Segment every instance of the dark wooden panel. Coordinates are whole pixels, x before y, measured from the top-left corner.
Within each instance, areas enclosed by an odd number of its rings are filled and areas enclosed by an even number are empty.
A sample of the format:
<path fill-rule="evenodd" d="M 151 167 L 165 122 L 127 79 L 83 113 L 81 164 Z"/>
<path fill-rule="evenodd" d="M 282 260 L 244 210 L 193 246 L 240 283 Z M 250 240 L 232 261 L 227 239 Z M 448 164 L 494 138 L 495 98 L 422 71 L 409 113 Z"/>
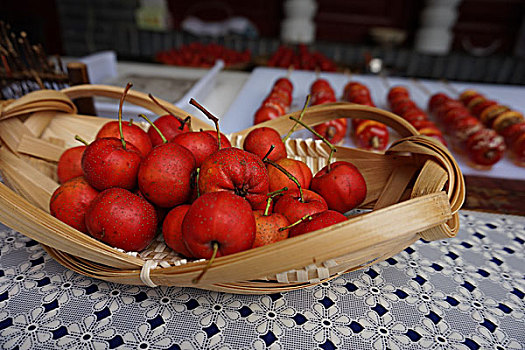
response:
<path fill-rule="evenodd" d="M 370 38 L 369 35 L 370 29 L 377 27 L 390 27 L 405 30 L 408 35 L 407 43 L 411 42 L 412 34 L 416 28 L 421 7 L 421 2 L 414 0 L 370 0 L 366 1 L 358 0 L 318 0 L 319 8 L 316 18 L 317 30 L 317 39 L 322 40 L 356 43 L 368 43 Z"/>
<path fill-rule="evenodd" d="M 18 32 L 23 31 L 27 32 L 29 40 L 32 44 L 41 43 L 48 54 L 62 54 L 62 46 L 58 16 L 55 0 L 20 0 L 12 1 L 4 0 L 0 2 L 0 19 L 12 26 L 14 32 Z"/>
<path fill-rule="evenodd" d="M 459 15 L 454 30 L 455 36 L 453 46 L 454 50 L 464 51 L 474 54 L 512 53 L 514 48 L 521 23 L 525 18 L 525 2 L 522 0 L 463 0 L 458 9 Z"/>
<path fill-rule="evenodd" d="M 255 0 L 245 1 L 233 0 L 211 1 L 173 0 L 168 0 L 169 8 L 174 20 L 176 28 L 187 16 L 192 15 L 204 20 L 211 21 L 218 21 L 226 19 L 232 16 L 244 16 L 254 23 L 257 27 L 261 36 L 270 37 L 278 37 L 280 32 L 280 26 L 283 16 L 283 9 L 282 1 L 274 0 Z"/>

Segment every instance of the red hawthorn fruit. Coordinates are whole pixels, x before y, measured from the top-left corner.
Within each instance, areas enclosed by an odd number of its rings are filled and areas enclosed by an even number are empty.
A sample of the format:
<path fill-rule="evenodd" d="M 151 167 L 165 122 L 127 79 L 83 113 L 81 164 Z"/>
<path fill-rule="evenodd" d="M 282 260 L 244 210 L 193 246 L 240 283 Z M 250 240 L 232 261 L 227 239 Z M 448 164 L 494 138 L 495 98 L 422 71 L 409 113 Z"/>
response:
<path fill-rule="evenodd" d="M 83 177 L 76 177 L 65 182 L 55 190 L 50 199 L 50 214 L 65 223 L 83 233 L 88 233 L 85 221 L 85 217 L 87 209 L 90 204 L 95 198 L 99 192 L 91 186 L 88 183 Z"/>

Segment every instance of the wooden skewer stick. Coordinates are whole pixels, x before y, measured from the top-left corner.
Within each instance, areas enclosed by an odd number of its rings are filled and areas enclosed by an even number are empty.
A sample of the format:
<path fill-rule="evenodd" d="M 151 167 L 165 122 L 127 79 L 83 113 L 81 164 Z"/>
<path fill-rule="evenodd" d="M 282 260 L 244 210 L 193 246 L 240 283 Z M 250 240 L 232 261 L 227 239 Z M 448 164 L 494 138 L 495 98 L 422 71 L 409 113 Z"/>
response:
<path fill-rule="evenodd" d="M 351 73 L 350 67 L 349 69 L 348 67 L 344 69 L 343 74 L 348 80 L 350 80 L 352 76 L 352 71 Z"/>
<path fill-rule="evenodd" d="M 390 83 L 387 76 L 382 72 L 379 75 L 379 76 L 384 87 L 387 91 L 391 88 Z"/>
<path fill-rule="evenodd" d="M 294 69 L 294 65 L 292 64 L 288 67 L 286 77 L 289 79 Z"/>
<path fill-rule="evenodd" d="M 30 66 L 37 70 L 38 70 L 39 65 L 31 46 L 27 37 L 27 33 L 23 31 L 20 34 L 19 43 Z"/>
<path fill-rule="evenodd" d="M 411 78 L 412 83 L 422 91 L 428 96 L 432 95 L 431 94 L 430 90 L 428 90 L 428 88 L 422 84 L 419 80 L 415 78 Z"/>
<path fill-rule="evenodd" d="M 458 90 L 447 81 L 449 80 L 443 79 L 441 81 L 444 85 L 446 89 L 447 89 L 453 94 L 457 96 L 461 95 L 460 94 Z"/>

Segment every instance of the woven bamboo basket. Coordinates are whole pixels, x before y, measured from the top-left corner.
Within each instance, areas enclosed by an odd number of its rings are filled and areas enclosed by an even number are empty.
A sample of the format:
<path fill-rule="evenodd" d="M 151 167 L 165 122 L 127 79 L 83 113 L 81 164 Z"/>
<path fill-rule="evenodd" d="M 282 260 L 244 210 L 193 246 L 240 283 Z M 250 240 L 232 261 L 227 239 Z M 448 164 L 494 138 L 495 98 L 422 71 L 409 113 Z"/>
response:
<path fill-rule="evenodd" d="M 381 109 L 346 103 L 338 103 L 311 107 L 306 110 L 302 121 L 312 126 L 332 119 L 344 117 L 376 120 L 386 124 L 398 133 L 399 137 L 386 152 L 378 153 L 338 146 L 333 161 L 346 160 L 356 165 L 364 175 L 369 190 L 358 214 L 352 216 L 346 221 L 327 228 L 268 245 L 216 259 L 197 285 L 192 282 L 206 266 L 206 260 L 186 261 L 162 243 L 162 235 L 143 252 L 126 252 L 109 246 L 66 225 L 49 214 L 49 198 L 58 186 L 56 178 L 56 163 L 65 148 L 78 145 L 73 136 L 78 135 L 88 141 L 93 140 L 100 127 L 110 119 L 79 115 L 71 100 L 79 97 L 102 96 L 119 99 L 125 89 L 100 85 L 80 85 L 60 91 L 37 91 L 17 100 L 2 103 L 0 118 L 0 169 L 5 185 L 0 183 L 0 222 L 39 242 L 53 258 L 66 267 L 81 274 L 118 283 L 155 286 L 182 286 L 242 294 L 264 294 L 294 290 L 325 281 L 347 272 L 365 267 L 394 255 L 421 238 L 429 241 L 453 237 L 459 229 L 458 211 L 464 202 L 465 186 L 460 169 L 447 149 L 432 139 L 418 135 L 416 130 L 400 117 Z M 329 148 L 320 141 L 311 139 L 288 139 L 286 145 L 289 157 L 305 161 L 314 173 L 327 164 Z M 159 115 L 166 113 L 143 93 L 130 90 L 124 102 L 144 107 Z M 271 126 L 284 135 L 295 123 L 286 116 L 260 125 Z M 233 145 L 239 147 L 251 128 L 229 136 Z M 193 129 L 211 129 L 210 124 L 192 116 Z M 185 117 L 189 114 L 164 101 L 159 101 L 175 115 Z M 298 117 L 299 111 L 288 115 Z"/>

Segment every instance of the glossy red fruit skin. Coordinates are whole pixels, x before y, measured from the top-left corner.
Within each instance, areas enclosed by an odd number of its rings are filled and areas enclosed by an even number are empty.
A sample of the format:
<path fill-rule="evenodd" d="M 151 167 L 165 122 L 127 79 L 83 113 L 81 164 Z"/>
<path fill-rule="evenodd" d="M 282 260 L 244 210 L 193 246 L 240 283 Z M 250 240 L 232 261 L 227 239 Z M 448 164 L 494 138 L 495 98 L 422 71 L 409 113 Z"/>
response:
<path fill-rule="evenodd" d="M 454 107 L 450 109 L 442 116 L 441 121 L 443 123 L 447 130 L 453 131 L 456 122 L 465 118 L 473 118 L 478 119 L 473 116 L 470 113 L 466 108 L 462 107 Z"/>
<path fill-rule="evenodd" d="M 186 202 L 189 198 L 191 194 L 191 183 L 193 174 L 196 168 L 195 156 L 186 148 L 175 143 L 166 143 L 155 147 L 152 150 L 143 161 L 138 172 L 138 184 L 143 196 L 156 205 L 165 208 L 173 207 Z"/>
<path fill-rule="evenodd" d="M 89 234 L 95 238 L 111 246 L 123 249 L 127 251 L 140 251 L 147 247 L 156 235 L 157 223 L 157 219 L 154 207 L 151 203 L 127 190 L 120 188 L 111 188 L 102 192 L 93 200 L 88 208 L 86 215 L 86 224 Z"/>
<path fill-rule="evenodd" d="M 58 179 L 61 184 L 71 179 L 79 176 L 83 176 L 81 161 L 86 146 L 76 146 L 65 150 L 60 157 L 57 166 L 57 173 Z"/>
<path fill-rule="evenodd" d="M 158 225 L 159 224 L 161 224 L 169 211 L 172 208 L 164 208 L 157 206 L 154 204 L 150 202 L 154 207 L 156 212 Z M 140 190 L 140 189 L 135 190 L 137 191 L 133 191 L 133 193 L 147 200 L 146 196 L 145 198 L 144 196 Z"/>
<path fill-rule="evenodd" d="M 274 243 L 288 238 L 289 233 L 289 229 L 281 230 L 279 229 L 286 227 L 290 224 L 287 218 L 283 215 L 279 213 L 271 213 L 265 216 L 264 214 L 264 210 L 257 210 L 253 212 L 256 223 L 256 236 L 252 248 Z"/>
<path fill-rule="evenodd" d="M 281 77 L 272 85 L 275 87 L 281 87 L 286 89 L 290 91 L 293 91 L 293 84 L 288 78 L 282 77 Z"/>
<path fill-rule="evenodd" d="M 311 104 L 314 105 L 318 105 L 336 102 L 336 98 L 333 92 L 329 91 L 325 92 L 319 92 L 315 94 L 312 95 L 312 100 Z"/>
<path fill-rule="evenodd" d="M 85 150 L 82 159 L 82 163 L 83 175 L 91 186 L 100 191 L 113 187 L 119 187 L 131 190 L 135 188 L 137 184 L 137 175 L 142 159 L 140 151 L 131 143 L 126 143 L 126 149 L 124 149 L 121 140 L 116 138 L 100 138 L 92 142 Z"/>
<path fill-rule="evenodd" d="M 260 209 L 266 204 L 266 196 L 269 191 L 269 181 L 268 172 L 264 164 L 258 157 L 253 154 L 237 148 L 232 147 L 219 150 L 206 159 L 201 166 L 199 174 L 198 184 L 201 195 L 209 192 L 228 191 L 245 198 L 251 204 L 254 209 Z"/>
<path fill-rule="evenodd" d="M 256 225 L 251 206 L 241 197 L 226 191 L 204 193 L 192 204 L 185 216 L 182 225 L 183 238 L 188 249 L 194 257 L 209 259 L 213 253 L 213 242 L 217 242 L 219 246 L 217 257 L 231 254 L 252 248 L 255 239 Z"/>
<path fill-rule="evenodd" d="M 478 119 L 471 115 L 456 119 L 450 126 L 450 134 L 454 136 L 454 140 L 457 144 L 461 149 L 464 145 L 464 144 L 468 139 L 471 135 L 484 128 L 482 124 Z"/>
<path fill-rule="evenodd" d="M 296 178 L 303 189 L 308 189 L 310 186 L 311 180 L 313 176 L 312 172 L 308 166 L 303 162 L 299 160 L 288 158 L 283 158 L 275 162 L 284 168 Z M 269 177 L 269 191 L 272 192 L 286 187 L 289 189 L 297 189 L 297 185 L 282 172 L 271 164 L 267 165 Z"/>
<path fill-rule="evenodd" d="M 270 120 L 280 117 L 283 114 L 280 114 L 278 110 L 274 107 L 269 105 L 264 105 L 259 108 L 256 112 L 254 116 L 254 124 L 257 124 Z"/>
<path fill-rule="evenodd" d="M 259 127 L 249 132 L 246 136 L 243 142 L 243 149 L 246 151 L 254 154 L 262 160 L 272 145 L 275 147 L 267 158 L 273 161 L 276 161 L 287 156 L 286 148 L 279 134 L 275 129 L 267 127 Z"/>
<path fill-rule="evenodd" d="M 163 222 L 162 228 L 162 232 L 166 245 L 175 251 L 179 253 L 188 258 L 194 257 L 187 248 L 182 236 L 182 223 L 186 214 L 190 207 L 190 204 L 184 204 L 175 207 L 169 211 L 165 218 Z"/>
<path fill-rule="evenodd" d="M 355 141 L 358 147 L 369 150 L 383 150 L 387 147 L 389 139 L 389 133 L 386 125 L 372 121 L 363 121 L 363 123 L 359 125 L 354 130 L 355 136 L 354 134 Z"/>
<path fill-rule="evenodd" d="M 411 101 L 411 97 L 409 95 L 395 94 L 392 99 L 388 100 L 388 104 L 391 109 L 392 109 L 392 106 L 395 106 L 406 103 L 410 101 Z"/>
<path fill-rule="evenodd" d="M 370 96 L 360 95 L 362 96 L 358 96 L 354 97 L 350 100 L 348 101 L 350 102 L 358 104 L 365 105 L 373 107 L 376 107 L 372 100 Z"/>
<path fill-rule="evenodd" d="M 424 120 L 416 120 L 411 122 L 411 125 L 415 127 L 418 131 L 425 128 L 437 128 L 436 124 L 430 120 L 426 119 Z"/>
<path fill-rule="evenodd" d="M 137 148 L 138 148 L 142 156 L 145 157 L 151 150 L 153 146 L 149 137 L 147 133 L 141 128 L 137 125 L 123 122 L 122 127 L 123 134 L 125 141 L 133 144 Z M 119 121 L 112 121 L 103 125 L 103 126 L 96 135 L 96 139 L 109 137 L 120 138 Z"/>
<path fill-rule="evenodd" d="M 310 91 L 312 94 L 315 93 L 322 91 L 328 91 L 332 90 L 330 83 L 327 80 L 319 78 L 314 81 L 310 87 Z"/>
<path fill-rule="evenodd" d="M 325 199 L 329 209 L 344 213 L 359 206 L 365 200 L 367 192 L 367 187 L 365 179 L 357 167 L 350 163 L 345 161 L 337 161 L 330 165 L 330 171 L 328 171 L 328 166 L 326 166 L 316 173 L 311 182 L 311 190 L 319 194 Z"/>
<path fill-rule="evenodd" d="M 422 120 L 428 120 L 428 117 L 425 112 L 419 109 L 420 108 L 416 108 L 404 112 L 402 116 L 403 118 L 411 123 L 415 121 Z"/>
<path fill-rule="evenodd" d="M 475 105 L 471 110 L 472 114 L 479 117 L 485 108 L 495 105 L 497 105 L 497 102 L 492 100 L 485 100 Z"/>
<path fill-rule="evenodd" d="M 400 98 L 397 96 L 409 97 L 409 92 L 407 88 L 403 86 L 395 86 L 391 88 L 390 89 L 387 95 L 387 100 L 390 101 L 395 99 L 396 98 Z"/>
<path fill-rule="evenodd" d="M 333 120 L 314 126 L 314 130 L 324 137 L 333 144 L 336 144 L 343 140 L 346 134 L 347 130 L 347 120 L 343 118 Z"/>
<path fill-rule="evenodd" d="M 153 122 L 169 142 L 172 138 L 181 133 L 190 131 L 188 124 L 184 124 L 184 128 L 181 128 L 182 124 L 182 121 L 176 117 L 172 115 L 167 114 L 160 117 Z M 150 127 L 147 133 L 154 147 L 163 143 L 162 139 L 158 132 L 152 127 Z"/>
<path fill-rule="evenodd" d="M 281 98 L 286 103 L 286 107 L 289 107 L 291 104 L 293 99 L 292 90 L 285 88 L 277 86 L 273 86 L 271 93 L 270 91 L 270 96 L 277 96 Z"/>
<path fill-rule="evenodd" d="M 447 115 L 451 110 L 456 109 L 456 113 L 460 110 L 462 115 L 466 112 L 470 114 L 470 113 L 461 102 L 455 100 L 449 99 L 450 100 L 445 100 L 442 104 L 435 107 L 433 114 L 435 114 L 439 120 L 444 121 Z"/>
<path fill-rule="evenodd" d="M 225 148 L 232 147 L 230 140 L 222 133 L 221 134 L 220 133 L 221 137 L 220 141 L 221 143 L 221 148 Z M 202 132 L 204 132 L 212 136 L 218 143 L 218 138 L 217 131 L 213 130 L 205 130 Z"/>
<path fill-rule="evenodd" d="M 50 214 L 65 223 L 83 233 L 88 233 L 85 221 L 85 215 L 88 207 L 98 194 L 99 192 L 87 183 L 87 181 L 82 177 L 76 177 L 65 182 L 55 190 L 50 199 Z"/>
<path fill-rule="evenodd" d="M 283 214 L 288 219 L 291 224 L 296 222 L 306 215 L 310 215 L 327 210 L 328 208 L 327 204 L 324 198 L 315 192 L 308 190 L 303 190 L 303 202 L 300 202 L 300 195 L 298 190 L 289 190 L 276 201 L 274 207 L 273 212 Z"/>
<path fill-rule="evenodd" d="M 450 97 L 443 93 L 437 93 L 433 95 L 429 98 L 428 105 L 428 109 L 431 113 L 435 113 L 435 109 L 446 101 L 450 99 Z"/>
<path fill-rule="evenodd" d="M 205 158 L 218 150 L 218 144 L 215 138 L 208 133 L 200 132 L 185 132 L 187 133 L 182 133 L 174 137 L 170 142 L 178 144 L 185 147 L 192 152 L 195 158 L 197 167 L 200 167 Z"/>
<path fill-rule="evenodd" d="M 514 143 L 517 139 L 521 135 L 525 133 L 525 122 L 521 122 L 509 126 L 502 130 L 501 135 L 503 136 L 508 147 L 511 148 Z"/>
<path fill-rule="evenodd" d="M 368 89 L 354 89 L 346 92 L 343 96 L 346 101 L 357 103 L 364 103 L 373 105 L 373 103 L 371 103 L 372 99 L 370 93 Z"/>
<path fill-rule="evenodd" d="M 409 99 L 404 99 L 406 100 L 395 101 L 392 103 L 391 108 L 392 112 L 398 115 L 403 115 L 406 111 L 417 108 L 417 106 L 413 100 Z"/>
<path fill-rule="evenodd" d="M 267 106 L 276 109 L 279 115 L 283 115 L 285 114 L 287 110 L 287 106 L 285 101 L 279 97 L 277 96 L 270 95 L 262 102 L 261 107 L 265 107 Z"/>
<path fill-rule="evenodd" d="M 370 90 L 364 84 L 354 81 L 349 81 L 345 86 L 343 90 L 343 99 L 349 101 L 353 101 L 354 98 L 361 96 L 371 99 L 370 92 Z"/>
<path fill-rule="evenodd" d="M 346 216 L 336 211 L 329 210 L 316 214 L 312 216 L 312 220 L 306 220 L 290 229 L 289 237 L 293 237 L 324 228 L 347 220 Z"/>
<path fill-rule="evenodd" d="M 491 166 L 498 162 L 503 156 L 505 149 L 506 149 L 503 137 L 499 135 L 492 129 L 483 129 L 471 135 L 466 142 L 466 152 L 470 160 L 475 164 L 483 166 Z"/>
<path fill-rule="evenodd" d="M 313 127 L 315 131 L 330 142 L 336 144 L 343 140 L 346 134 L 347 128 L 347 121 L 343 118 L 333 120 L 316 125 Z M 337 100 L 335 93 L 329 82 L 323 79 L 318 79 L 310 86 L 310 92 L 312 96 L 311 105 L 318 105 L 336 102 Z"/>
<path fill-rule="evenodd" d="M 483 96 L 478 92 L 477 91 L 472 89 L 468 89 L 468 90 L 463 91 L 460 95 L 458 99 L 463 103 L 466 105 L 473 99 L 477 97 Z"/>

